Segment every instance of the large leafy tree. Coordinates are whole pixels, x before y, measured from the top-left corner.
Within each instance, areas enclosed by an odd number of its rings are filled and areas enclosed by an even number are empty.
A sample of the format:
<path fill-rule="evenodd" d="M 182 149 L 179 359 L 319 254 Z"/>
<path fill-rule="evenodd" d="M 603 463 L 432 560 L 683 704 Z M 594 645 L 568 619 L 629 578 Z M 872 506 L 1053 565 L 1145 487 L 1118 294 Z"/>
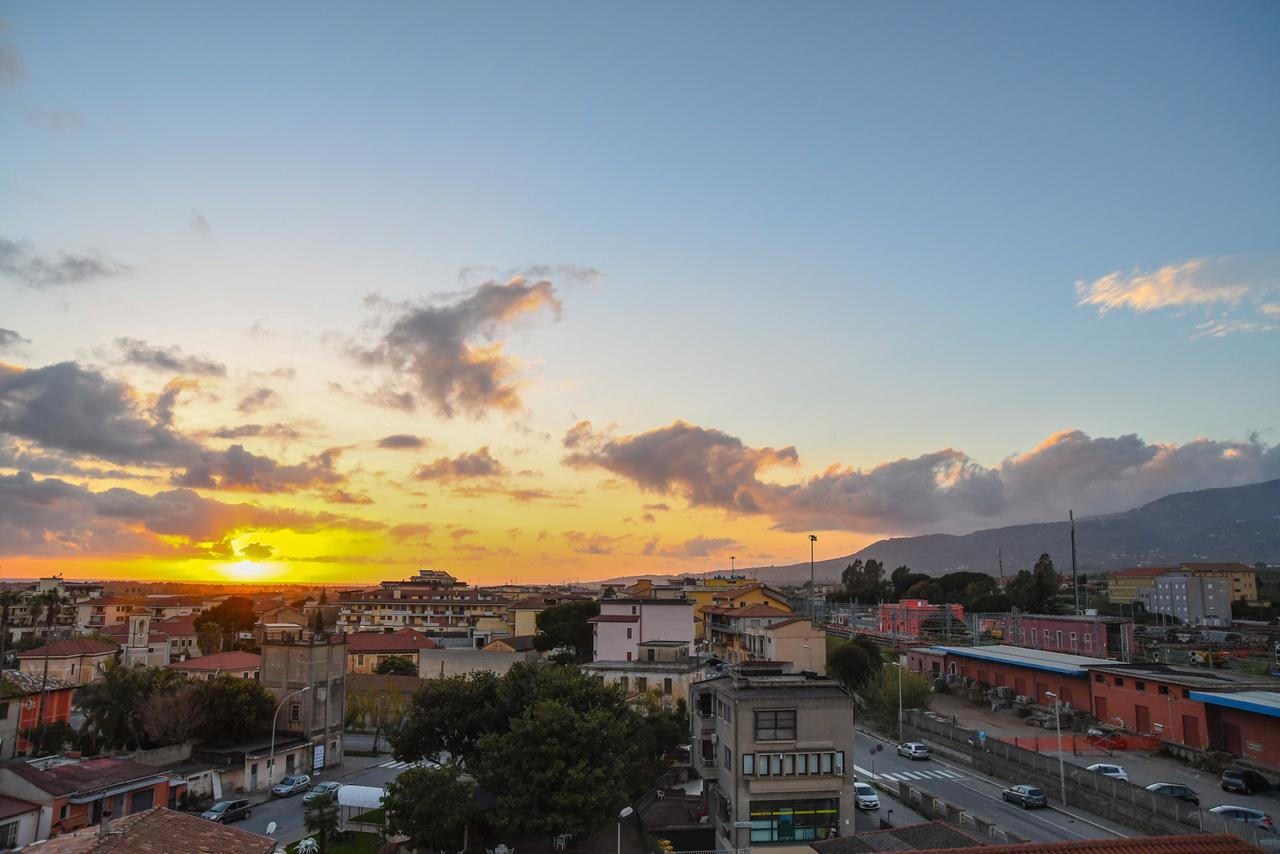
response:
<path fill-rule="evenodd" d="M 257 680 L 221 676 L 203 684 L 203 705 L 206 721 L 199 734 L 201 740 L 216 745 L 230 744 L 262 731 L 269 727 L 276 703 L 272 694 Z"/>
<path fill-rule="evenodd" d="M 196 617 L 193 622 L 198 632 L 204 624 L 215 623 L 221 630 L 224 637 L 235 638 L 237 632 L 251 631 L 256 623 L 253 600 L 244 597 L 233 596 Z"/>
<path fill-rule="evenodd" d="M 199 735 L 208 724 L 202 683 L 188 683 L 176 686 L 168 690 L 153 690 L 141 705 L 141 721 L 144 732 L 151 742 L 160 745 L 178 744 L 191 740 Z"/>
<path fill-rule="evenodd" d="M 927 708 L 933 695 L 929 679 L 923 675 L 898 667 L 882 668 L 879 674 L 869 681 L 860 692 L 872 720 L 881 730 L 896 733 L 899 705 L 899 679 L 901 679 L 901 706 L 903 710 Z"/>
<path fill-rule="evenodd" d="M 379 662 L 374 672 L 380 675 L 418 676 L 418 668 L 408 657 L 399 655 L 390 655 Z"/>
<path fill-rule="evenodd" d="M 855 559 L 842 573 L 841 579 L 846 589 L 848 600 L 864 603 L 881 602 L 893 597 L 893 586 L 884 576 L 884 566 L 882 562 L 874 559 L 867 560 Z"/>
<path fill-rule="evenodd" d="M 1042 554 L 1031 571 L 1021 570 L 1007 587 L 1007 594 L 1014 604 L 1026 613 L 1055 613 L 1057 596 L 1059 588 L 1059 579 L 1049 554 Z"/>
<path fill-rule="evenodd" d="M 866 682 L 879 673 L 883 666 L 883 660 L 878 648 L 873 641 L 865 637 L 859 637 L 849 642 L 842 644 L 829 654 L 827 664 L 828 673 L 838 680 L 849 690 L 855 690 L 862 687 Z"/>
<path fill-rule="evenodd" d="M 372 750 L 377 753 L 382 735 L 387 731 L 397 729 L 403 720 L 407 710 L 407 705 L 404 693 L 394 685 L 381 684 L 372 687 L 348 691 L 346 709 L 346 723 L 349 728 L 358 729 L 372 729 L 374 737 Z"/>
<path fill-rule="evenodd" d="M 138 748 L 146 744 L 145 726 L 142 719 L 142 707 L 149 699 L 154 682 L 147 673 L 148 668 L 129 668 L 114 660 L 107 663 L 100 678 L 77 689 L 76 702 L 86 717 L 85 728 L 94 734 L 98 743 L 105 749 Z"/>
<path fill-rule="evenodd" d="M 386 817 L 387 831 L 392 834 L 403 834 L 409 837 L 409 847 L 417 849 L 461 848 L 465 827 L 475 813 L 474 783 L 460 778 L 459 769 L 455 764 L 439 768 L 409 768 L 388 784 L 382 802 Z"/>
<path fill-rule="evenodd" d="M 589 620 L 600 613 L 599 602 L 582 600 L 567 602 L 549 607 L 538 613 L 536 620 L 538 632 L 534 639 L 535 648 L 541 651 L 547 651 L 558 648 L 573 648 L 576 661 L 580 663 L 591 660 L 593 641 L 593 631 Z"/>
<path fill-rule="evenodd" d="M 400 727 L 390 738 L 396 759 L 412 762 L 425 757 L 433 757 L 444 751 L 465 763 L 474 757 L 479 739 L 500 725 L 500 712 L 497 708 L 498 679 L 491 671 L 481 671 L 446 678 L 426 681 L 413 696 L 408 713 Z"/>
<path fill-rule="evenodd" d="M 900 599 L 907 595 L 907 591 L 915 583 L 932 580 L 927 574 L 914 572 L 910 567 L 903 565 L 894 570 L 890 578 L 893 588 L 894 596 Z"/>

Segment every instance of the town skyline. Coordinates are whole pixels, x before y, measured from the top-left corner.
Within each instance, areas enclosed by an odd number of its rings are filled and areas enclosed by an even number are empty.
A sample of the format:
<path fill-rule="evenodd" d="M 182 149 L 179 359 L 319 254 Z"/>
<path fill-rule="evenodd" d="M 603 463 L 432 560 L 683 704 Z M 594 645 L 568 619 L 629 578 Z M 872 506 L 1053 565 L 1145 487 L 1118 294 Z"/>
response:
<path fill-rule="evenodd" d="M 1280 479 L 1280 165 L 1272 153 L 1280 122 L 1274 91 L 1280 21 L 1268 4 L 1238 3 L 1229 17 L 1197 4 L 1132 4 L 1096 27 L 1096 9 L 1006 8 L 997 19 L 938 4 L 925 16 L 881 5 L 743 10 L 725 39 L 725 5 L 682 10 L 680 26 L 628 9 L 508 10 L 497 24 L 476 8 L 394 7 L 309 16 L 294 4 L 242 15 L 141 3 L 107 10 L 18 3 L 0 10 L 0 132 L 8 140 L 0 203 L 0 577 L 368 584 L 435 567 L 479 586 L 697 572 L 805 562 L 815 533 L 819 560 L 849 554 L 883 537 L 972 530 L 1125 511 L 1171 493 Z"/>

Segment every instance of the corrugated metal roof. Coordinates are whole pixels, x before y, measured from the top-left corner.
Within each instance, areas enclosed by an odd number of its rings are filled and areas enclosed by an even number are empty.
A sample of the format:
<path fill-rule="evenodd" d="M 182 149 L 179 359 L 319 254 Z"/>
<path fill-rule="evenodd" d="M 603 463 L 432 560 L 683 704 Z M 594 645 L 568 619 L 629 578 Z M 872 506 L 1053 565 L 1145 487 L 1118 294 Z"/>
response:
<path fill-rule="evenodd" d="M 1190 699 L 1214 705 L 1247 711 L 1274 717 L 1280 717 L 1280 692 L 1250 691 L 1227 693 L 1193 691 L 1189 695 Z"/>
<path fill-rule="evenodd" d="M 1076 676 L 1086 676 L 1088 667 L 1115 664 L 1109 660 L 1005 645 L 990 645 L 973 647 L 951 646 L 938 646 L 933 648 L 950 655 Z"/>

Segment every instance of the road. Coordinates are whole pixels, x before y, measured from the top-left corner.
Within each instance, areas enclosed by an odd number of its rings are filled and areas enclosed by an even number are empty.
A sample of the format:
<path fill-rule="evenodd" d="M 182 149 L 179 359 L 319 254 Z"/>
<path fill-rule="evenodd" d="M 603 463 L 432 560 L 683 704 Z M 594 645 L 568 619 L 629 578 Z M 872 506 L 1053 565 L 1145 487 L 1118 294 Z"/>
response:
<path fill-rule="evenodd" d="M 1001 782 L 977 773 L 966 767 L 936 758 L 923 761 L 913 761 L 897 755 L 894 744 L 858 729 L 855 733 L 855 772 L 859 780 L 879 779 L 907 782 L 972 814 L 994 823 L 1001 829 L 1032 841 L 1054 841 L 1125 837 L 1139 835 L 1134 831 L 1092 815 L 1073 809 L 1066 811 L 1055 808 L 1025 810 L 1003 801 L 1000 791 L 1018 781 Z M 881 813 L 894 804 L 893 799 L 881 794 Z M 884 748 L 875 756 L 873 769 L 870 751 L 877 744 Z"/>

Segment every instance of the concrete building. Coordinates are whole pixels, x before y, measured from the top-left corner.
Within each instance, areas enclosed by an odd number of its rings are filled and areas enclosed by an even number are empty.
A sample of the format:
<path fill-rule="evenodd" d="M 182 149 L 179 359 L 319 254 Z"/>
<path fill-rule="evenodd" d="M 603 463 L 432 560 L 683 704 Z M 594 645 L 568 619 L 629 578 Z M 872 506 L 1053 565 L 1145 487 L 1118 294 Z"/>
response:
<path fill-rule="evenodd" d="M 691 602 L 683 599 L 614 599 L 600 601 L 600 615 L 589 620 L 593 627 L 593 649 L 592 660 L 631 661 L 637 657 L 640 643 L 651 641 L 676 641 L 686 643 L 692 649 L 694 628 Z"/>
<path fill-rule="evenodd" d="M 41 854 L 149 854 L 153 852 L 215 852 L 219 854 L 270 854 L 277 849 L 275 839 L 160 806 L 111 821 L 109 833 L 101 833 L 89 828 L 62 835 L 33 849 Z"/>
<path fill-rule="evenodd" d="M 292 734 L 310 743 L 310 766 L 299 769 L 309 774 L 341 763 L 345 706 L 346 642 L 345 636 L 317 634 L 307 630 L 291 631 L 266 634 L 261 647 L 261 683 L 283 703 L 277 723 L 278 732 Z M 277 764 L 270 775 L 269 784 L 279 781 L 287 772 Z"/>
<path fill-rule="evenodd" d="M 689 702 L 690 687 L 695 683 L 713 674 L 703 659 L 690 655 L 690 645 L 680 641 L 652 641 L 639 644 L 639 654 L 635 660 L 601 660 L 582 665 L 582 671 L 600 678 L 608 684 L 618 684 L 625 692 L 652 693 L 659 697 L 665 707 L 672 708 L 680 701 Z"/>
<path fill-rule="evenodd" d="M 723 660 L 732 663 L 766 659 L 766 640 L 764 632 L 771 625 L 787 622 L 793 619 L 791 612 L 782 610 L 766 604 L 754 604 L 743 607 L 719 606 L 707 606 L 702 609 L 707 640 L 702 644 L 702 649 Z"/>
<path fill-rule="evenodd" d="M 853 834 L 853 745 L 854 717 L 851 697 L 832 679 L 748 665 L 694 685 L 691 712 L 695 768 L 703 778 L 717 851 L 762 847 L 780 851 L 808 852 L 811 842 Z"/>
<path fill-rule="evenodd" d="M 39 699 L 42 683 L 40 676 L 7 669 L 0 676 L 0 761 L 26 756 L 33 746 L 26 733 L 44 723 L 69 722 L 73 695 L 79 683 L 73 683 L 51 677 L 48 681 L 42 712 Z"/>
<path fill-rule="evenodd" d="M 1009 614 L 1002 617 L 1000 626 L 1005 644 L 1023 647 L 1088 656 L 1129 660 L 1134 650 L 1134 622 L 1129 619 L 1091 615 L 1059 615 Z"/>
<path fill-rule="evenodd" d="M 41 839 L 100 824 L 105 811 L 109 810 L 112 817 L 119 818 L 170 803 L 183 790 L 181 785 L 171 786 L 170 777 L 165 771 L 125 759 L 106 758 L 83 760 L 55 756 L 24 762 L 12 762 L 0 767 L 0 794 L 40 805 L 41 809 L 37 838 Z"/>
<path fill-rule="evenodd" d="M 443 647 L 438 649 L 423 650 L 419 657 L 419 676 L 428 680 L 485 671 L 501 676 L 517 663 L 538 661 L 540 655 L 535 652 L 508 652 L 493 650 L 480 650 L 463 647 Z"/>
<path fill-rule="evenodd" d="M 76 614 L 76 630 L 82 633 L 97 633 L 116 625 L 125 623 L 134 608 L 144 607 L 145 598 L 138 596 L 107 596 L 92 599 L 82 602 L 75 606 Z"/>
<path fill-rule="evenodd" d="M 1189 698 L 1206 704 L 1209 747 L 1267 766 L 1273 770 L 1280 769 L 1280 691 L 1250 691 L 1235 693 L 1213 693 L 1192 691 Z"/>
<path fill-rule="evenodd" d="M 1228 583 L 1231 601 L 1243 600 L 1251 604 L 1259 603 L 1255 568 L 1241 563 L 1216 563 L 1195 562 L 1179 564 L 1178 569 L 1201 578 L 1212 578 Z"/>
<path fill-rule="evenodd" d="M 399 581 L 384 581 L 377 589 L 350 591 L 339 594 L 338 631 L 348 632 L 370 629 L 414 627 L 425 631 L 432 627 L 472 628 L 480 618 L 492 618 L 505 623 L 509 602 L 507 598 L 485 589 L 469 587 L 446 572 L 423 569 L 415 577 Z"/>
<path fill-rule="evenodd" d="M 40 677 L 44 674 L 45 654 L 47 649 L 49 655 L 48 676 L 76 684 L 87 684 L 98 678 L 107 662 L 116 659 L 120 649 L 117 644 L 93 639 L 68 639 L 55 641 L 17 654 L 20 672 Z"/>
<path fill-rule="evenodd" d="M 263 656 L 243 651 L 229 651 L 172 663 L 167 665 L 168 669 L 181 673 L 193 679 L 208 681 L 223 676 L 242 679 L 260 679 Z"/>
<path fill-rule="evenodd" d="M 775 617 L 759 618 L 748 617 L 742 627 L 740 637 L 747 656 L 745 660 L 754 660 L 791 663 L 797 670 L 808 670 L 824 676 L 826 672 L 826 634 L 824 629 L 815 627 L 808 616 L 779 618 Z M 753 606 L 734 613 L 749 613 L 762 606 Z"/>
<path fill-rule="evenodd" d="M 315 774 L 316 744 L 295 734 L 277 732 L 274 743 L 266 736 L 259 735 L 241 743 L 225 747 L 196 746 L 192 751 L 192 757 L 216 770 L 217 790 L 224 793 L 218 797 L 265 792 L 283 777 L 295 773 Z"/>
<path fill-rule="evenodd" d="M 1102 723 L 1197 749 L 1208 748 L 1210 741 L 1210 728 L 1206 705 L 1192 696 L 1198 694 L 1280 689 L 1280 680 L 1227 671 L 1163 664 L 1116 665 L 1090 668 L 1093 714 Z"/>
<path fill-rule="evenodd" d="M 1154 579 L 1154 585 L 1139 592 L 1140 600 L 1149 613 L 1162 614 L 1179 620 L 1186 625 L 1226 626 L 1231 624 L 1232 581 L 1226 577 L 1203 576 L 1187 571 L 1178 570 L 1165 573 Z"/>
<path fill-rule="evenodd" d="M 964 605 L 954 604 L 934 604 L 922 599 L 903 599 L 896 603 L 883 603 L 879 605 L 879 630 L 881 634 L 892 636 L 899 639 L 919 639 L 927 629 L 934 628 L 944 631 L 950 621 L 955 620 L 962 624 L 964 619 Z"/>
<path fill-rule="evenodd" d="M 417 670 L 419 664 L 420 654 L 423 650 L 440 648 L 440 644 L 415 629 L 404 628 L 391 632 L 355 632 L 347 634 L 347 655 L 346 670 L 351 673 L 374 673 L 382 662 L 392 656 L 408 659 Z"/>
<path fill-rule="evenodd" d="M 1172 567 L 1134 567 L 1111 573 L 1108 577 L 1108 598 L 1113 603 L 1131 605 L 1140 601 L 1141 590 L 1154 588 L 1156 578 L 1173 569 Z"/>

